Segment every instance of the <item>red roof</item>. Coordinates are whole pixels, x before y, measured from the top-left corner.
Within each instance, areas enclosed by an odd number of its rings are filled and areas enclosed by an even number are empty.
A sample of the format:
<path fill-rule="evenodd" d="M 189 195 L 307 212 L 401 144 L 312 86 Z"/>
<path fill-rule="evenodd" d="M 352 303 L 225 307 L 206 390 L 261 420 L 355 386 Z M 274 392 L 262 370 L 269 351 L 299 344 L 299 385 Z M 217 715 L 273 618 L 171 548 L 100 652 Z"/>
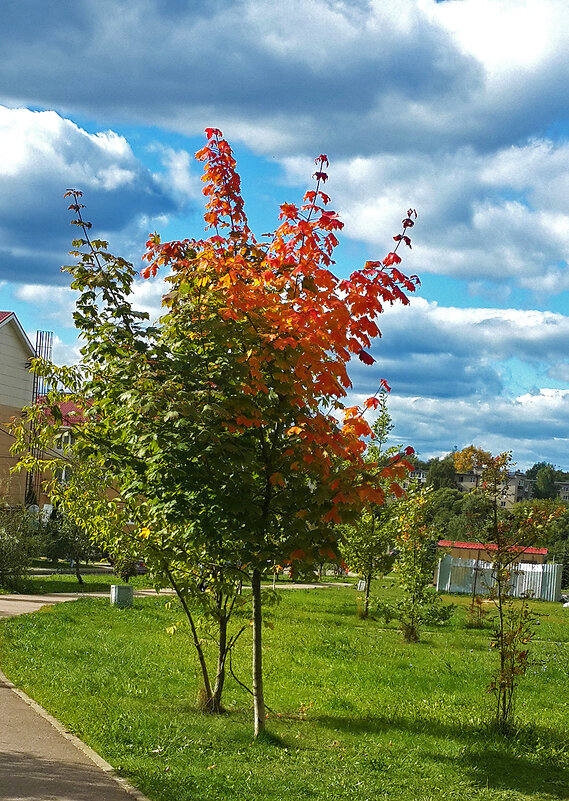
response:
<path fill-rule="evenodd" d="M 468 542 L 444 540 L 438 540 L 438 546 L 443 547 L 453 547 L 462 549 L 485 550 L 483 551 L 497 550 L 497 546 L 493 544 L 472 543 Z M 524 553 L 533 554 L 547 555 L 549 549 L 545 548 L 539 548 L 519 546 L 514 546 L 513 549 Z"/>
<path fill-rule="evenodd" d="M 0 323 L 1 323 L 11 315 L 13 314 L 13 312 L 1 311 L 0 312 Z"/>
<path fill-rule="evenodd" d="M 82 408 L 78 407 L 74 401 L 70 400 L 59 403 L 59 407 L 62 417 L 61 425 L 65 427 L 72 427 L 72 426 L 85 421 L 84 413 Z M 38 396 L 38 403 L 45 403 L 46 399 L 45 396 Z"/>
<path fill-rule="evenodd" d="M 66 401 L 59 404 L 59 408 L 63 417 L 63 425 L 71 426 L 75 424 L 83 422 L 85 421 L 83 410 L 76 405 L 73 401 Z"/>

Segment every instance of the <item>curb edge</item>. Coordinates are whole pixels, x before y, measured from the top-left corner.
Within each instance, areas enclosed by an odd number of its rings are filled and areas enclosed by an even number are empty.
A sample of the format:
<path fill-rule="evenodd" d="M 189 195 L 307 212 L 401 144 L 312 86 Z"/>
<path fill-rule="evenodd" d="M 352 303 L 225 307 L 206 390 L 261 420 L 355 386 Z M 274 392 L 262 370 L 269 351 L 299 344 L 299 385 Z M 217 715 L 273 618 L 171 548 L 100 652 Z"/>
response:
<path fill-rule="evenodd" d="M 0 680 L 9 689 L 17 695 L 41 717 L 53 726 L 57 732 L 70 742 L 110 777 L 127 793 L 137 801 L 152 801 L 132 785 L 125 779 L 116 773 L 115 769 L 94 750 L 75 735 L 68 731 L 64 725 L 39 704 L 12 683 L 0 669 Z"/>

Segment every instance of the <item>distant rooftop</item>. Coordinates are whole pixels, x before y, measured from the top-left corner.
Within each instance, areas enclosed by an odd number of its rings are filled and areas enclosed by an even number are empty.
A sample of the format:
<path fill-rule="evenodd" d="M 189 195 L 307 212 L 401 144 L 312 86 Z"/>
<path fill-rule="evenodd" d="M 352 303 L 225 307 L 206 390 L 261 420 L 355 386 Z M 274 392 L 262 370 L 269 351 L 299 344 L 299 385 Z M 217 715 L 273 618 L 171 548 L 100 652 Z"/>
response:
<path fill-rule="evenodd" d="M 490 551 L 497 550 L 497 546 L 494 544 L 489 544 L 444 540 L 439 540 L 438 545 L 442 547 L 453 547 L 461 549 L 466 549 Z M 514 546 L 511 550 L 519 551 L 524 553 L 533 554 L 547 555 L 548 551 L 548 548 L 539 548 L 518 546 Z"/>

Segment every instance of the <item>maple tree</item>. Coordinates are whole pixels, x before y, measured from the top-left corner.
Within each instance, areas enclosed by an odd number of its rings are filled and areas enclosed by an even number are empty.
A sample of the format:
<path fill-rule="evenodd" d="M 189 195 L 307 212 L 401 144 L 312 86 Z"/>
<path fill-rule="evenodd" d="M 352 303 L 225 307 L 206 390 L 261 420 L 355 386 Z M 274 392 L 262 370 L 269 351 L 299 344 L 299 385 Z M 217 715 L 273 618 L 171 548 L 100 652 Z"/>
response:
<path fill-rule="evenodd" d="M 84 237 L 76 241 L 78 263 L 66 269 L 74 276 L 72 286 L 80 291 L 75 319 L 84 339 L 81 365 L 75 370 L 42 367 L 78 401 L 90 399 L 77 439 L 79 451 L 111 476 L 132 525 L 125 536 L 136 539 L 155 574 L 175 587 L 186 609 L 210 586 L 214 617 L 223 624 L 217 672 L 222 688 L 228 640 L 225 628 L 235 600 L 235 582 L 246 574 L 252 580 L 254 733 L 263 729 L 265 717 L 261 655 L 261 579 L 269 564 L 308 563 L 337 556 L 335 525 L 351 518 L 368 504 L 382 505 L 387 493 L 402 494 L 399 482 L 411 467 L 402 454 L 394 454 L 382 465 L 365 460 L 366 439 L 374 434 L 363 414 L 381 405 L 377 394 L 360 406 L 345 407 L 344 400 L 351 385 L 347 366 L 354 357 L 371 366 L 370 342 L 381 334 L 376 320 L 387 304 L 406 303 L 419 281 L 400 272 L 400 245 L 411 247 L 410 232 L 417 214 L 410 208 L 392 250 L 383 261 L 370 261 L 343 280 L 332 274 L 333 253 L 342 224 L 323 188 L 328 160 L 324 154 L 316 158 L 315 188 L 305 194 L 302 204 L 283 203 L 276 231 L 258 240 L 249 228 L 232 150 L 218 129 L 206 129 L 207 143 L 195 156 L 204 163 L 205 220 L 210 236 L 163 243 L 156 233 L 148 239 L 143 276 L 149 278 L 164 270 L 169 287 L 163 299 L 165 313 L 158 326 L 148 326 L 144 315 L 132 309 L 129 298 L 135 273 L 131 265 L 107 252 L 105 242 L 90 239 L 78 192 L 72 192 L 72 205 Z M 203 653 L 189 616 L 208 697 L 212 695 Z M 54 414 L 58 399 L 53 393 L 45 404 Z M 220 695 L 211 708 L 220 709 Z"/>

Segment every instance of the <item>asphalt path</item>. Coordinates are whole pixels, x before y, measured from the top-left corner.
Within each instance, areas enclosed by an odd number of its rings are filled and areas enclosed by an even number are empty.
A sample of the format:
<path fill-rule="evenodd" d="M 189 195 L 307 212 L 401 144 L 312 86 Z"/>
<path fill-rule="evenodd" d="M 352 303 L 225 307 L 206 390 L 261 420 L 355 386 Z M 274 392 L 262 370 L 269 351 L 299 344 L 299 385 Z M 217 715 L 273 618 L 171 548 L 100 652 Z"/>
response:
<path fill-rule="evenodd" d="M 113 768 L 95 752 L 83 743 L 23 692 L 19 690 L 0 671 L 0 801 L 134 801 L 149 801 L 146 797 L 113 772 Z M 45 605 L 71 601 L 86 595 L 77 593 L 47 595 L 0 595 L 0 619 L 36 611 Z"/>

